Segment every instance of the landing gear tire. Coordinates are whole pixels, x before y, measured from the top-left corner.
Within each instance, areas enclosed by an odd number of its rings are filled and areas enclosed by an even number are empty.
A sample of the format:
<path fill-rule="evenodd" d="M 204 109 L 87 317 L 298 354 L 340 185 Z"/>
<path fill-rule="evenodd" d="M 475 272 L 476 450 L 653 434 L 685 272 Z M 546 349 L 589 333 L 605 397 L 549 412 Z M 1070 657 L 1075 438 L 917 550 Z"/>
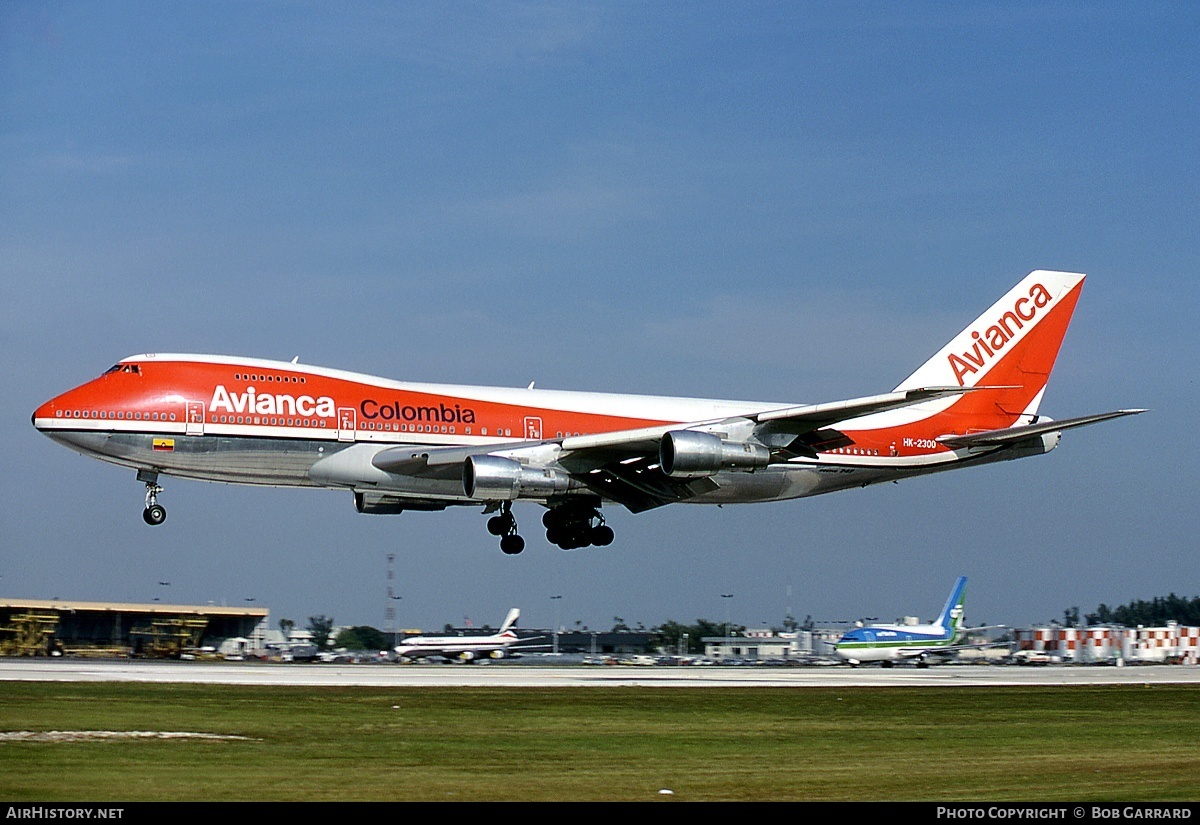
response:
<path fill-rule="evenodd" d="M 155 526 L 162 524 L 166 519 L 166 509 L 157 503 L 157 495 L 164 490 L 157 484 L 158 474 L 149 472 L 139 471 L 138 480 L 145 482 L 146 491 L 145 502 L 145 508 L 143 512 L 143 519 L 148 525 Z"/>
<path fill-rule="evenodd" d="M 500 514 L 488 519 L 487 528 L 492 535 L 500 537 L 500 550 L 507 555 L 518 555 L 525 549 L 525 540 L 518 534 L 516 521 L 511 511 L 511 502 L 503 502 Z"/>
<path fill-rule="evenodd" d="M 613 542 L 615 535 L 612 529 L 606 526 L 599 510 L 599 500 L 585 499 L 552 504 L 541 520 L 546 530 L 547 541 L 564 550 L 572 550 L 592 546 L 607 546 Z"/>
<path fill-rule="evenodd" d="M 167 514 L 164 507 L 156 503 L 145 508 L 143 512 L 143 519 L 148 525 L 155 526 L 162 524 L 166 519 Z"/>

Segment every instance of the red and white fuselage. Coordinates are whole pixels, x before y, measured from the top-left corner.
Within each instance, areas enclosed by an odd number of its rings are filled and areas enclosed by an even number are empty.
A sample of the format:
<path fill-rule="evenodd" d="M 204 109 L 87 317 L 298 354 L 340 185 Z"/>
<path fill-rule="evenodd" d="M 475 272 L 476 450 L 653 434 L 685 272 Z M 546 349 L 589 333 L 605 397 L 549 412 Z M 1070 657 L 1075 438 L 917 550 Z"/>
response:
<path fill-rule="evenodd" d="M 353 489 L 361 512 L 389 512 L 529 498 L 554 506 L 576 497 L 621 503 L 635 511 L 667 503 L 735 503 L 790 499 L 961 466 L 1047 452 L 1057 444 L 1058 431 L 1038 424 L 1038 406 L 1085 278 L 1077 273 L 1033 272 L 889 394 L 828 404 L 775 403 L 405 382 L 291 362 L 191 354 L 144 354 L 125 358 L 102 375 L 39 406 L 32 418 L 38 430 L 78 452 L 139 470 L 139 478 L 160 474 L 233 483 Z"/>

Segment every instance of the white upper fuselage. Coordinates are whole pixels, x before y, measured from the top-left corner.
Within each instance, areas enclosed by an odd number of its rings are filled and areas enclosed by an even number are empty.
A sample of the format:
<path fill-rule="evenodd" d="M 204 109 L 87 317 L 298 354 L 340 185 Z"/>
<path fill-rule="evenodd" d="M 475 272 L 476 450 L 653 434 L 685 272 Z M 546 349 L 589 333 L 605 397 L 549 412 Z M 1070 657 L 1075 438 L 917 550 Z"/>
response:
<path fill-rule="evenodd" d="M 468 654 L 493 654 L 499 651 L 503 651 L 517 642 L 519 638 L 511 630 L 500 634 L 483 636 L 414 637 L 395 647 L 394 652 L 403 657 L 414 658 L 425 656 L 440 656 L 452 658 Z"/>
<path fill-rule="evenodd" d="M 885 661 L 916 657 L 952 645 L 954 640 L 954 631 L 939 625 L 927 624 L 923 625 L 878 625 L 856 629 L 845 634 L 836 646 L 835 651 L 838 656 L 848 661 L 859 662 Z"/>

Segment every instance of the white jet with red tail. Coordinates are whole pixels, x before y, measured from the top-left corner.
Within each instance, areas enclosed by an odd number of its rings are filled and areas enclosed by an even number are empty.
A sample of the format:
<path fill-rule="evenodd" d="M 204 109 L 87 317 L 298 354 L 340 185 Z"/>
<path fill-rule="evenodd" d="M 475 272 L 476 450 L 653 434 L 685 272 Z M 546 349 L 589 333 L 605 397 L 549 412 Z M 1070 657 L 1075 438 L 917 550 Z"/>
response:
<path fill-rule="evenodd" d="M 501 659 L 507 655 L 507 651 L 520 641 L 528 642 L 538 637 L 521 640 L 513 629 L 520 615 L 519 609 L 514 607 L 510 611 L 496 634 L 485 636 L 413 636 L 394 648 L 394 652 L 403 660 L 410 660 L 433 656 L 465 662 L 470 662 L 483 658 Z"/>

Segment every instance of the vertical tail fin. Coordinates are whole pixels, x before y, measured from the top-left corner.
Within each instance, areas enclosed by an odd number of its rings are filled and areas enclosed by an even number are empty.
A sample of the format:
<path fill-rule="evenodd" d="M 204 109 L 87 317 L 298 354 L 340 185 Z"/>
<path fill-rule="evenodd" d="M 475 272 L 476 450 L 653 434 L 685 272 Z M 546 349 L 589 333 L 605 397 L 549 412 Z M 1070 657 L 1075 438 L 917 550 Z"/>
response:
<path fill-rule="evenodd" d="M 952 640 L 957 633 L 963 620 L 965 585 L 967 580 L 966 576 L 961 576 L 957 580 L 944 607 L 935 624 L 947 630 Z"/>
<path fill-rule="evenodd" d="M 508 613 L 498 633 L 501 634 L 513 627 L 518 619 L 520 614 L 519 609 L 514 607 Z"/>
<path fill-rule="evenodd" d="M 935 386 L 990 386 L 1007 388 L 971 394 L 943 403 L 946 411 L 961 417 L 962 431 L 1005 427 L 1029 423 L 1035 416 L 1085 279 L 1084 274 L 1039 270 L 1027 276 L 897 387 L 898 391 Z"/>

